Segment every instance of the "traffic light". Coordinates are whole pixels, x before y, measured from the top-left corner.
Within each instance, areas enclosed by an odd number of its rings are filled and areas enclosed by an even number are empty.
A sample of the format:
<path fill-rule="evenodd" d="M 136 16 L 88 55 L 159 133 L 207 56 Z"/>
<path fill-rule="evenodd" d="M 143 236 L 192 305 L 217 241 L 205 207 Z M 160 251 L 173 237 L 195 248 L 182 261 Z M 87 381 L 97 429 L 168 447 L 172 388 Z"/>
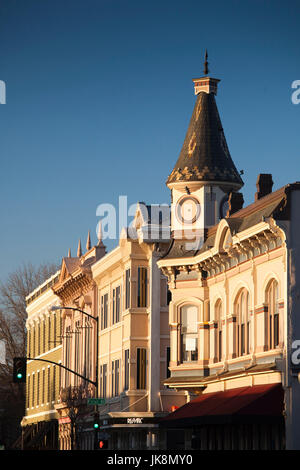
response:
<path fill-rule="evenodd" d="M 99 417 L 97 413 L 95 413 L 93 419 L 93 426 L 94 430 L 98 430 L 100 427 L 100 422 Z"/>
<path fill-rule="evenodd" d="M 16 383 L 25 383 L 26 381 L 26 369 L 27 361 L 26 357 L 16 357 L 14 358 L 13 359 L 13 382 Z"/>
<path fill-rule="evenodd" d="M 105 440 L 100 440 L 99 443 L 98 447 L 100 448 L 98 449 L 108 449 L 108 440 L 103 439 Z"/>

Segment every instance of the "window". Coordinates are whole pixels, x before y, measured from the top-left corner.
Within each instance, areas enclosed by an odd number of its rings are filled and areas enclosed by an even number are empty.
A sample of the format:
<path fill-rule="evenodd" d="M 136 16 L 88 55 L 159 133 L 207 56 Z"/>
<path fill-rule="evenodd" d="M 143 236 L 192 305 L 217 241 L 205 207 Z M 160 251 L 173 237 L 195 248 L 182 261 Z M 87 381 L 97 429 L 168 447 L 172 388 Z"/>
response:
<path fill-rule="evenodd" d="M 29 328 L 27 331 L 27 356 L 30 357 L 31 357 L 31 331 Z"/>
<path fill-rule="evenodd" d="M 58 400 L 60 395 L 59 392 L 62 385 L 61 382 L 62 370 L 62 369 L 59 365 L 58 372 L 59 370 L 58 377 Z M 61 364 L 61 361 L 59 361 L 59 364 Z"/>
<path fill-rule="evenodd" d="M 47 403 L 51 402 L 50 401 L 50 390 L 51 386 L 50 373 L 50 366 L 48 367 L 47 380 Z"/>
<path fill-rule="evenodd" d="M 119 286 L 114 289 L 113 290 L 113 316 L 112 323 L 114 324 L 119 322 L 120 320 L 120 286 Z"/>
<path fill-rule="evenodd" d="M 39 357 L 41 350 L 40 352 L 41 336 L 41 329 L 40 322 L 38 322 L 37 325 L 37 354 Z"/>
<path fill-rule="evenodd" d="M 46 324 L 44 319 L 43 322 L 43 353 L 46 352 Z"/>
<path fill-rule="evenodd" d="M 65 363 L 66 367 L 71 368 L 71 327 L 67 325 L 66 329 L 66 333 L 65 350 Z M 70 372 L 66 370 L 65 373 L 65 387 L 68 387 L 70 384 Z M 48 373 L 48 377 L 50 380 L 50 376 Z M 49 396 L 48 398 L 48 403 L 49 401 Z M 48 371 L 49 373 L 49 368 Z"/>
<path fill-rule="evenodd" d="M 138 307 L 146 307 L 147 305 L 147 268 L 143 267 L 139 267 L 138 270 L 138 297 L 137 301 Z"/>
<path fill-rule="evenodd" d="M 92 326 L 89 318 L 86 318 L 85 321 L 84 329 L 85 333 L 84 358 L 84 373 L 83 375 L 88 378 L 90 378 L 91 372 L 91 361 L 92 335 L 91 330 L 92 332 Z"/>
<path fill-rule="evenodd" d="M 30 374 L 27 378 L 27 390 L 26 403 L 26 407 L 29 408 L 30 406 L 30 390 L 31 392 L 30 385 L 31 385 L 30 380 Z"/>
<path fill-rule="evenodd" d="M 167 347 L 166 350 L 166 378 L 169 378 L 170 376 L 169 364 L 170 362 L 170 347 Z"/>
<path fill-rule="evenodd" d="M 198 313 L 198 307 L 191 305 L 186 305 L 181 308 L 181 358 L 182 362 L 187 362 L 196 361 L 198 358 L 198 333 L 197 329 Z"/>
<path fill-rule="evenodd" d="M 35 352 L 36 348 L 35 350 L 36 336 L 36 328 L 34 323 L 32 330 L 32 355 L 33 359 L 35 356 Z"/>
<path fill-rule="evenodd" d="M 124 390 L 128 390 L 129 388 L 129 349 L 126 349 L 124 355 Z"/>
<path fill-rule="evenodd" d="M 57 311 L 58 327 L 58 335 L 57 339 L 59 345 L 60 344 L 62 343 L 62 324 L 61 309 L 58 313 Z"/>
<path fill-rule="evenodd" d="M 112 361 L 112 396 L 118 396 L 119 394 L 119 369 L 120 361 L 118 360 L 114 360 L 116 361 Z"/>
<path fill-rule="evenodd" d="M 51 349 L 50 348 L 51 334 L 51 318 L 49 314 L 48 319 L 48 333 L 47 337 L 48 341 L 47 346 L 47 350 Z"/>
<path fill-rule="evenodd" d="M 273 349 L 279 346 L 279 318 L 278 295 L 278 285 L 276 281 L 272 280 L 269 284 L 266 293 L 267 314 L 267 318 L 268 318 L 266 327 L 267 331 L 267 343 L 268 349 Z"/>
<path fill-rule="evenodd" d="M 76 321 L 75 324 L 75 372 L 79 373 L 81 372 L 80 367 L 80 358 L 81 354 L 80 347 L 80 333 L 81 335 L 80 326 L 80 321 Z M 79 377 L 76 375 L 74 375 L 74 379 L 75 385 L 79 385 Z"/>
<path fill-rule="evenodd" d="M 216 349 L 215 353 L 216 361 L 219 362 L 222 360 L 222 331 L 222 304 L 221 300 L 216 301 L 215 310 L 215 320 L 217 325 L 216 334 Z"/>
<path fill-rule="evenodd" d="M 101 298 L 101 329 L 106 329 L 108 325 L 108 294 L 104 294 Z"/>
<path fill-rule="evenodd" d="M 56 367 L 54 364 L 53 369 L 53 375 L 52 392 L 52 402 L 55 402 L 56 388 Z"/>
<path fill-rule="evenodd" d="M 43 369 L 42 374 L 42 405 L 45 401 L 45 369 Z"/>
<path fill-rule="evenodd" d="M 249 295 L 246 289 L 242 289 L 238 295 L 235 302 L 236 329 L 236 352 L 237 356 L 241 356 L 250 353 L 250 325 L 249 302 Z"/>
<path fill-rule="evenodd" d="M 137 389 L 146 389 L 146 349 L 144 348 L 137 348 Z"/>
<path fill-rule="evenodd" d="M 127 269 L 125 273 L 125 309 L 126 309 L 130 308 L 130 269 Z"/>
<path fill-rule="evenodd" d="M 36 406 L 35 405 L 35 374 L 33 374 L 32 377 L 32 407 Z"/>
<path fill-rule="evenodd" d="M 53 340 L 54 346 L 52 347 L 56 347 L 57 343 L 57 338 L 58 340 L 57 335 L 57 313 L 56 311 L 53 315 Z"/>
<path fill-rule="evenodd" d="M 100 397 L 102 398 L 106 398 L 107 388 L 107 364 L 103 364 L 101 365 L 100 366 Z"/>
<path fill-rule="evenodd" d="M 37 395 L 36 393 L 37 397 L 36 396 L 37 407 L 40 403 L 39 404 L 40 394 L 40 373 L 38 370 L 37 375 Z"/>
<path fill-rule="evenodd" d="M 49 334 L 48 345 L 48 349 L 52 349 L 52 330 L 53 326 L 52 315 L 53 314 L 49 315 Z"/>

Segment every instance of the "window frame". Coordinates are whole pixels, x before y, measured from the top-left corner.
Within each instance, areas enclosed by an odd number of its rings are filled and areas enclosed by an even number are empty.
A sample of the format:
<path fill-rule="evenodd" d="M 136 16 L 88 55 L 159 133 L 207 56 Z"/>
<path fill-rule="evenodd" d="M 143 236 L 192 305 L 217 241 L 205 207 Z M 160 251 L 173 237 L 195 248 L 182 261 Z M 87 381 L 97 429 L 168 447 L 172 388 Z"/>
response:
<path fill-rule="evenodd" d="M 180 360 L 181 364 L 188 363 L 186 364 L 198 362 L 199 352 L 199 342 L 198 333 L 199 311 L 199 306 L 191 303 L 187 303 L 180 307 Z M 197 313 L 196 330 L 193 332 L 187 332 L 183 330 L 184 326 L 183 325 L 183 310 L 190 307 L 195 308 Z M 184 337 L 186 345 L 186 340 L 189 335 L 190 338 L 195 337 L 196 341 L 196 348 L 193 356 L 192 351 L 188 351 L 184 350 Z M 190 354 L 185 354 L 190 352 Z"/>
<path fill-rule="evenodd" d="M 269 283 L 265 291 L 265 299 L 267 310 L 266 332 L 267 334 L 267 346 L 268 350 L 275 349 L 279 347 L 280 332 L 279 331 L 279 300 L 278 302 L 279 294 L 279 285 L 277 281 L 273 278 Z"/>
<path fill-rule="evenodd" d="M 249 305 L 249 291 L 245 288 L 240 289 L 240 290 L 235 298 L 234 307 L 235 316 L 236 320 L 236 332 L 235 336 L 236 342 L 236 347 L 235 349 L 237 357 L 245 356 L 250 354 L 250 347 L 251 339 L 250 335 L 251 323 Z"/>
<path fill-rule="evenodd" d="M 137 350 L 137 355 L 136 366 L 137 364 L 136 373 L 136 386 L 137 390 L 145 390 L 147 386 L 147 349 L 142 347 L 138 347 Z"/>
<path fill-rule="evenodd" d="M 138 274 L 137 295 L 137 307 L 140 308 L 147 308 L 148 300 L 147 289 L 148 291 L 148 268 L 143 266 L 139 266 L 138 269 Z"/>
<path fill-rule="evenodd" d="M 109 305 L 108 292 L 107 292 L 101 295 L 101 316 L 100 329 L 103 330 L 108 328 L 108 313 Z"/>

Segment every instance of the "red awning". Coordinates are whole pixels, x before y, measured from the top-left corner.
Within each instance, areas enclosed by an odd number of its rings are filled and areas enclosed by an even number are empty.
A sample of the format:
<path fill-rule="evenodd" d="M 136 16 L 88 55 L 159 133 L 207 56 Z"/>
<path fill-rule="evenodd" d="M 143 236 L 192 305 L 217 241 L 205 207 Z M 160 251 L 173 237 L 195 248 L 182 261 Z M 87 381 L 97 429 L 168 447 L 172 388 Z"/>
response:
<path fill-rule="evenodd" d="M 269 384 L 267 385 L 259 385 L 227 390 L 223 392 L 207 393 L 203 393 L 202 395 L 178 409 L 161 420 L 161 424 L 165 424 L 182 421 L 188 422 L 195 421 L 200 424 L 203 423 L 219 423 L 231 421 L 244 417 L 250 419 L 269 417 L 281 417 L 283 409 L 283 390 L 281 384 Z"/>

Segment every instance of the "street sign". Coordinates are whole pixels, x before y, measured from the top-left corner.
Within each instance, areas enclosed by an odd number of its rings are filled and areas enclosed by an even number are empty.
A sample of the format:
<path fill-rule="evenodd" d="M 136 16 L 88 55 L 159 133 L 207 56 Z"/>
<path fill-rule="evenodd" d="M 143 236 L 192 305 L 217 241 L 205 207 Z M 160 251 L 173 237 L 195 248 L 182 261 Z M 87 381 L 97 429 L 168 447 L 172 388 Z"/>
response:
<path fill-rule="evenodd" d="M 105 399 L 103 398 L 88 398 L 87 403 L 89 405 L 104 405 L 105 403 Z"/>

